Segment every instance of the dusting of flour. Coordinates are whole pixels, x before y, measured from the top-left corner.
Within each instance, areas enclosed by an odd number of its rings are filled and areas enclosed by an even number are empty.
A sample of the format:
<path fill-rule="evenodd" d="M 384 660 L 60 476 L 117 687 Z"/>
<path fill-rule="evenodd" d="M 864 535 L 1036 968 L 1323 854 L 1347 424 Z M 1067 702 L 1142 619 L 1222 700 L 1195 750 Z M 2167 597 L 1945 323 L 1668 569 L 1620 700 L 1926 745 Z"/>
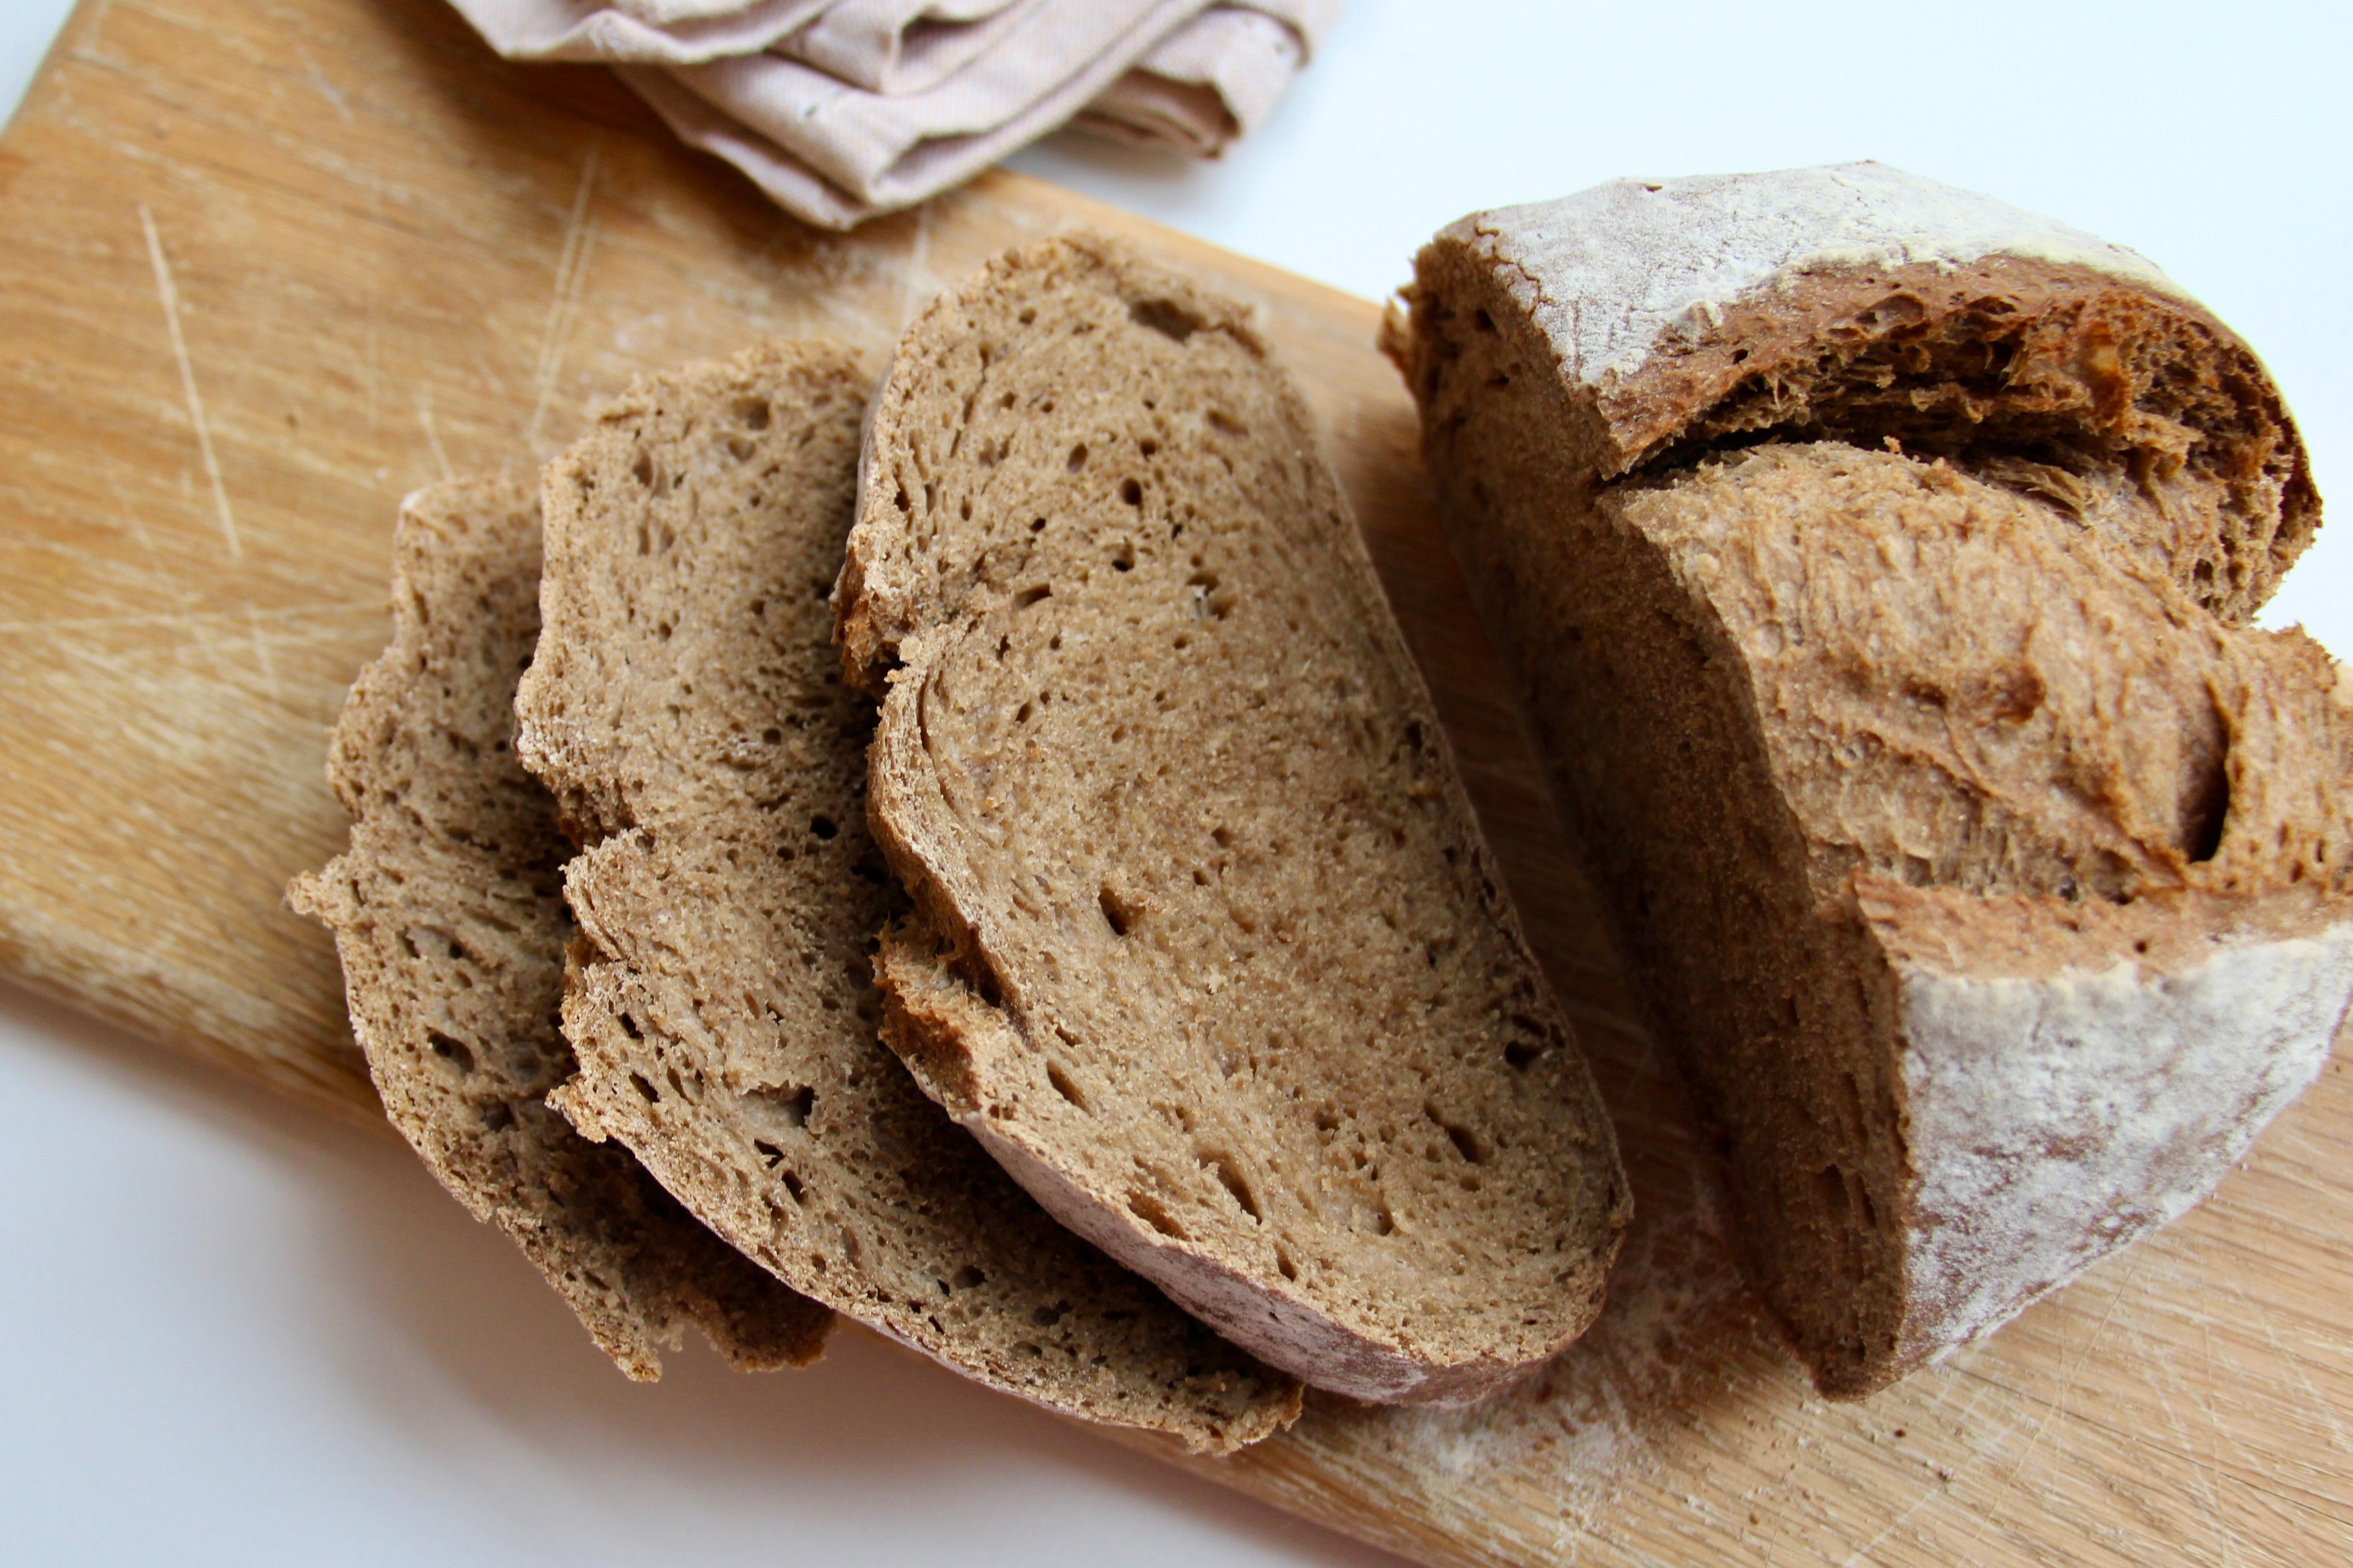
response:
<path fill-rule="evenodd" d="M 1713 321 L 1720 308 L 1751 292 L 1785 287 L 1802 274 L 1932 263 L 1960 267 L 1996 254 L 2088 267 L 2179 298 L 2185 292 L 2145 257 L 2096 237 L 1995 200 L 1873 162 L 1752 174 L 1700 176 L 1663 182 L 1617 180 L 1556 201 L 1472 214 L 1440 233 L 1492 255 L 1517 272 L 1504 279 L 1553 344 L 1565 374 L 1591 385 L 1637 371 L 1662 340 L 1683 336 Z"/>
<path fill-rule="evenodd" d="M 1908 1041 L 1904 1062 L 1919 1187 L 1915 1209 L 1922 1235 L 1909 1259 L 1914 1296 L 1947 1351 L 1996 1327 L 2103 1258 L 2177 1217 L 2209 1194 L 2273 1117 L 2306 1089 L 2326 1061 L 2353 992 L 2353 922 L 2304 939 L 2232 943 L 2180 973 L 2150 973 L 2128 961 L 2104 971 L 2065 971 L 2044 979 L 1971 978 L 1913 970 L 1903 977 Z"/>

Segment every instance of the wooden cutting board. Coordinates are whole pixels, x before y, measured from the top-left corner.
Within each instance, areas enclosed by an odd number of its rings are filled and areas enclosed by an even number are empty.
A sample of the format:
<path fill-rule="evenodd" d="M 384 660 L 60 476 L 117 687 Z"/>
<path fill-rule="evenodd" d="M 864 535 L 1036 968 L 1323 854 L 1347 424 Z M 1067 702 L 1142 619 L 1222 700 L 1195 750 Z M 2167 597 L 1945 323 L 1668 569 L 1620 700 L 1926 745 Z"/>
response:
<path fill-rule="evenodd" d="M 385 639 L 388 531 L 399 495 L 442 475 L 535 464 L 578 427 L 585 401 L 643 370 L 777 332 L 833 332 L 881 349 L 927 296 L 1004 246 L 1078 220 L 1128 233 L 1262 300 L 1314 406 L 1537 942 L 1597 1059 L 1634 1175 L 1640 1215 L 1599 1328 L 1527 1387 L 1472 1412 L 1381 1412 L 1319 1399 L 1293 1432 L 1232 1460 L 1179 1463 L 1429 1563 L 2319 1563 L 2353 1559 L 2353 1092 L 2339 1060 L 2202 1210 L 2031 1311 L 1993 1341 L 1861 1405 L 1820 1403 L 1746 1303 L 1695 1180 L 1683 1124 L 1572 874 L 1423 494 L 1410 405 L 1371 346 L 1377 308 L 1008 174 L 845 238 L 796 226 L 723 167 L 681 150 L 603 73 L 496 62 L 437 0 L 90 0 L 74 19 L 0 152 L 0 968 L 318 1105 L 378 1125 L 324 933 L 280 909 L 281 884 L 338 847 L 343 825 L 321 777 L 324 739 L 348 679 Z"/>

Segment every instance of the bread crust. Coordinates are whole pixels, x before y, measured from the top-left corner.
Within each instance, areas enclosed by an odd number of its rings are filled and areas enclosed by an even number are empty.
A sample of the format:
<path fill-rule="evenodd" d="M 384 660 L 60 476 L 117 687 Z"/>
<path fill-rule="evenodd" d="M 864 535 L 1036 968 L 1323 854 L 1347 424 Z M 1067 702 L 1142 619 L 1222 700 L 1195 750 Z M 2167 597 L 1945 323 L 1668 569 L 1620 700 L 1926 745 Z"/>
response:
<path fill-rule="evenodd" d="M 2353 738 L 2342 673 L 2306 638 L 2243 628 L 2319 521 L 2299 437 L 2253 352 L 2144 261 L 2039 219 L 1891 172 L 1845 169 L 1606 188 L 1563 203 L 1463 219 L 1427 247 L 1389 346 L 1417 395 L 1443 511 L 1650 1010 L 1726 1162 L 1745 1261 L 1827 1393 L 1860 1395 L 1990 1329 L 2096 1259 L 2198 1201 L 2324 1061 L 2348 1005 Z M 1730 283 L 1683 265 L 1711 247 L 1736 258 Z"/>
<path fill-rule="evenodd" d="M 2145 563 L 2229 621 L 2247 622 L 2310 542 L 2321 514 L 2304 443 L 2275 384 L 2246 342 L 2143 257 L 1984 197 L 1871 163 L 1666 182 L 1617 181 L 1560 202 L 1470 215 L 1440 233 L 1417 265 L 1427 275 L 1486 278 L 1592 424 L 1581 436 L 1596 479 L 1688 466 L 1704 450 L 1762 439 L 1899 440 L 1906 450 L 1973 467 L 1987 458 L 2119 536 Z M 2099 504 L 2116 488 L 2144 489 L 2167 502 L 2153 510 Z M 1445 306 L 1443 289 L 1422 289 L 1421 331 Z M 1427 382 L 1439 364 L 1422 356 L 1412 374 Z"/>
<path fill-rule="evenodd" d="M 1629 1205 L 1606 1115 L 1493 870 L 1439 724 L 1300 403 L 1244 309 L 1101 237 L 1076 234 L 1008 255 L 921 316 L 902 342 L 870 426 L 859 515 L 837 597 L 846 668 L 885 695 L 871 763 L 871 818 L 920 919 L 882 954 L 891 1040 L 927 1089 L 1054 1213 L 1240 1345 L 1317 1385 L 1367 1400 L 1463 1403 L 1518 1377 L 1580 1333 L 1595 1314 Z"/>

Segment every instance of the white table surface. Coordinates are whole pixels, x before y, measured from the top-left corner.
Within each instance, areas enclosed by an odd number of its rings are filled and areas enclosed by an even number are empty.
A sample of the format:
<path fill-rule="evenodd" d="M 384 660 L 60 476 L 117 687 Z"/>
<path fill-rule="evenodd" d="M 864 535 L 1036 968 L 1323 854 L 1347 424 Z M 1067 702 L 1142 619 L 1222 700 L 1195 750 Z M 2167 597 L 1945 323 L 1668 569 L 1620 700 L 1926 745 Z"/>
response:
<path fill-rule="evenodd" d="M 0 1339 L 13 1352 L 0 1385 L 0 1563 L 898 1564 L 1378 1564 L 1392 1560 L 1115 1448 L 862 1337 L 845 1335 L 818 1369 L 776 1378 L 738 1378 L 697 1344 L 653 1387 L 626 1384 L 503 1239 L 470 1221 L 396 1142 L 370 1139 L 0 985 Z M 1285 267 L 1376 297 L 1404 279 L 1416 244 L 1464 210 L 1559 195 L 1618 174 L 1667 175 L 1875 157 L 2044 211 L 2153 256 L 2264 353 L 2304 426 L 2322 489 L 2353 483 L 2353 6 L 1984 3 L 1911 6 L 1351 0 L 1332 40 L 1263 134 L 1208 166 L 1062 138 L 1020 155 L 1018 166 Z M 2353 520 L 2326 531 L 2266 615 L 2353 654 Z M 0 114 L 12 110 L 69 0 L 0 0 Z"/>

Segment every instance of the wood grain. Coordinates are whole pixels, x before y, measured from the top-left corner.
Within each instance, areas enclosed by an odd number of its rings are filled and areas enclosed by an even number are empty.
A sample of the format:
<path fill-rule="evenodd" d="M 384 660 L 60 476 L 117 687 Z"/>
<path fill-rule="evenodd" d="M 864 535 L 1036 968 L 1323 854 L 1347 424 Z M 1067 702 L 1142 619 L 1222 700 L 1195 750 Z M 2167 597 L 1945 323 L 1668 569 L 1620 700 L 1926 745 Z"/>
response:
<path fill-rule="evenodd" d="M 0 150 L 0 968 L 317 1104 L 378 1126 L 323 933 L 281 910 L 284 879 L 334 850 L 343 827 L 320 773 L 326 732 L 351 675 L 383 643 L 389 527 L 399 495 L 443 474 L 535 464 L 577 427 L 585 403 L 633 373 L 776 332 L 830 332 L 881 349 L 928 294 L 1006 245 L 1077 220 L 1124 231 L 1266 302 L 1278 341 L 1303 379 L 1539 944 L 1599 1065 L 1634 1173 L 1641 1215 L 1600 1326 L 1528 1387 L 1472 1412 L 1379 1412 L 1319 1399 L 1295 1431 L 1231 1461 L 1189 1461 L 1211 1477 L 1431 1563 L 2322 1563 L 2353 1559 L 2353 1093 L 2339 1058 L 2205 1208 L 2034 1310 L 1994 1340 L 1860 1405 L 1822 1405 L 1756 1320 L 1725 1258 L 1670 1085 L 1629 1012 L 1428 510 L 1408 400 L 1371 348 L 1377 308 L 1008 174 L 844 238 L 797 227 L 723 169 L 679 149 L 601 73 L 499 64 L 434 0 L 91 0 L 81 8 Z"/>

